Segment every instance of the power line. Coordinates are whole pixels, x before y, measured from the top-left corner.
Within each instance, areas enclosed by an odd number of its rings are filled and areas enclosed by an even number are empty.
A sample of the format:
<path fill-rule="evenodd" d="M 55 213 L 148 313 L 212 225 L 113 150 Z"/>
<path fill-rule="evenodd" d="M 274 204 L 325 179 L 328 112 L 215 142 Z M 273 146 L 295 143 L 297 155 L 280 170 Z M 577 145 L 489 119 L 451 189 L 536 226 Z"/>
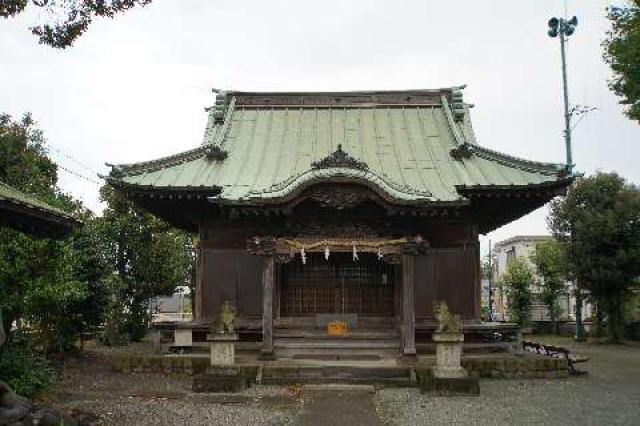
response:
<path fill-rule="evenodd" d="M 54 146 L 49 143 L 48 142 L 47 146 L 67 159 L 75 163 L 86 170 L 91 172 L 97 174 L 94 168 L 91 167 L 82 162 L 83 161 L 78 160 L 72 156 L 61 149 Z"/>
<path fill-rule="evenodd" d="M 102 185 L 102 183 L 89 177 L 88 177 L 77 172 L 69 169 L 59 164 L 57 164 L 58 168 L 67 173 L 76 177 L 84 180 L 97 185 Z"/>

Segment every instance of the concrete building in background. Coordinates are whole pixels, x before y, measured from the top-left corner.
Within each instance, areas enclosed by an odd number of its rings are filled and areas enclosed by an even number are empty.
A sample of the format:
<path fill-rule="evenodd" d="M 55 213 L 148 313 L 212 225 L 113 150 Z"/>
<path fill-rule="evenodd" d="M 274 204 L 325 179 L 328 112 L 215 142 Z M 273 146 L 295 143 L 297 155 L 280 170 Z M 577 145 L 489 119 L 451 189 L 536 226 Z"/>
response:
<path fill-rule="evenodd" d="M 536 275 L 536 281 L 539 280 L 535 266 L 531 260 L 536 244 L 552 239 L 552 236 L 536 235 L 527 235 L 523 236 L 515 236 L 495 244 L 493 252 L 494 260 L 492 285 L 493 289 L 493 299 L 494 319 L 498 321 L 509 321 L 509 316 L 507 310 L 507 299 L 500 284 L 502 276 L 506 271 L 509 263 L 516 258 L 522 258 L 530 265 Z M 575 321 L 575 298 L 573 294 L 573 283 L 567 280 L 565 292 L 558 299 L 560 310 L 558 320 L 565 321 Z M 550 321 L 548 310 L 539 299 L 542 289 L 537 283 L 533 283 L 531 289 L 534 295 L 531 317 L 532 321 Z M 589 318 L 591 311 L 591 304 L 583 303 L 583 318 Z"/>

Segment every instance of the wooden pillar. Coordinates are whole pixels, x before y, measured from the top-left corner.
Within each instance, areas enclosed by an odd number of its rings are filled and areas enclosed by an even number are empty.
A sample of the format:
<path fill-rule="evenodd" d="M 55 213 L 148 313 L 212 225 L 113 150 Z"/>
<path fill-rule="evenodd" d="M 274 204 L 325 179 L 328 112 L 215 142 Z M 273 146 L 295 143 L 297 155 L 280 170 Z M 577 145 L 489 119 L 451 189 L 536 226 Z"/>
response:
<path fill-rule="evenodd" d="M 262 316 L 263 320 L 262 328 L 263 336 L 263 346 L 261 352 L 260 358 L 266 360 L 271 359 L 275 359 L 273 345 L 273 316 L 275 277 L 275 261 L 273 256 L 265 256 L 264 259 L 262 280 L 263 278 L 263 312 Z"/>
<path fill-rule="evenodd" d="M 403 357 L 410 359 L 415 359 L 416 355 L 415 338 L 415 312 L 414 289 L 414 255 L 410 254 L 403 254 L 402 264 L 403 272 L 402 276 L 403 286 L 403 302 L 402 306 L 403 330 Z"/>
<path fill-rule="evenodd" d="M 203 297 L 204 264 L 203 254 L 203 250 L 199 242 L 196 243 L 196 247 L 195 284 L 195 295 L 192 296 L 195 297 L 194 310 L 194 319 L 200 320 L 204 319 L 203 316 L 203 306 L 204 302 Z"/>

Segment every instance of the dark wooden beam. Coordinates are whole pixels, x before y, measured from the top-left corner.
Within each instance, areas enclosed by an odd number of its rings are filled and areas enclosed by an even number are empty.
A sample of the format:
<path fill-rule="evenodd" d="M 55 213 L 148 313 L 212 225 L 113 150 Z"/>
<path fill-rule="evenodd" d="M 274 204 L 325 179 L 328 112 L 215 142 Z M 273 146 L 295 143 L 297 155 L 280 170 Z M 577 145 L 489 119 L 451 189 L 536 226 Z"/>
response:
<path fill-rule="evenodd" d="M 260 359 L 266 360 L 275 359 L 273 344 L 273 314 L 275 278 L 275 261 L 273 256 L 266 256 L 264 259 L 262 280 L 263 278 L 263 325 L 262 329 L 263 335 L 263 346 L 261 352 Z"/>
<path fill-rule="evenodd" d="M 403 334 L 403 355 L 406 359 L 411 360 L 415 359 L 416 355 L 415 338 L 415 312 L 414 289 L 414 256 L 410 254 L 404 254 L 402 264 L 403 271 L 402 275 L 403 279 L 403 290 L 402 294 L 403 300 Z"/>
<path fill-rule="evenodd" d="M 195 313 L 194 317 L 197 321 L 203 319 L 203 290 L 204 270 L 203 249 L 200 242 L 196 248 L 196 256 L 195 299 L 196 300 L 195 307 Z"/>

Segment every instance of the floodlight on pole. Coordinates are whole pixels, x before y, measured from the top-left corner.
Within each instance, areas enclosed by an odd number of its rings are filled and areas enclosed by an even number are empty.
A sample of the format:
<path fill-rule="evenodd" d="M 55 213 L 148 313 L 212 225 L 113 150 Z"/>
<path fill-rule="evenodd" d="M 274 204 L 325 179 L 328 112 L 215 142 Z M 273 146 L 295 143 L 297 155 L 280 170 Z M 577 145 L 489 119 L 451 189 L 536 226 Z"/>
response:
<path fill-rule="evenodd" d="M 578 17 L 574 16 L 570 19 L 552 17 L 548 22 L 548 35 L 553 38 L 559 37 L 561 49 L 562 72 L 563 78 L 564 107 L 565 127 L 564 131 L 566 151 L 566 162 L 567 172 L 571 173 L 574 166 L 572 156 L 572 134 L 571 121 L 572 113 L 569 107 L 569 101 L 567 77 L 567 71 L 565 47 L 568 37 L 573 34 L 578 23 Z"/>

